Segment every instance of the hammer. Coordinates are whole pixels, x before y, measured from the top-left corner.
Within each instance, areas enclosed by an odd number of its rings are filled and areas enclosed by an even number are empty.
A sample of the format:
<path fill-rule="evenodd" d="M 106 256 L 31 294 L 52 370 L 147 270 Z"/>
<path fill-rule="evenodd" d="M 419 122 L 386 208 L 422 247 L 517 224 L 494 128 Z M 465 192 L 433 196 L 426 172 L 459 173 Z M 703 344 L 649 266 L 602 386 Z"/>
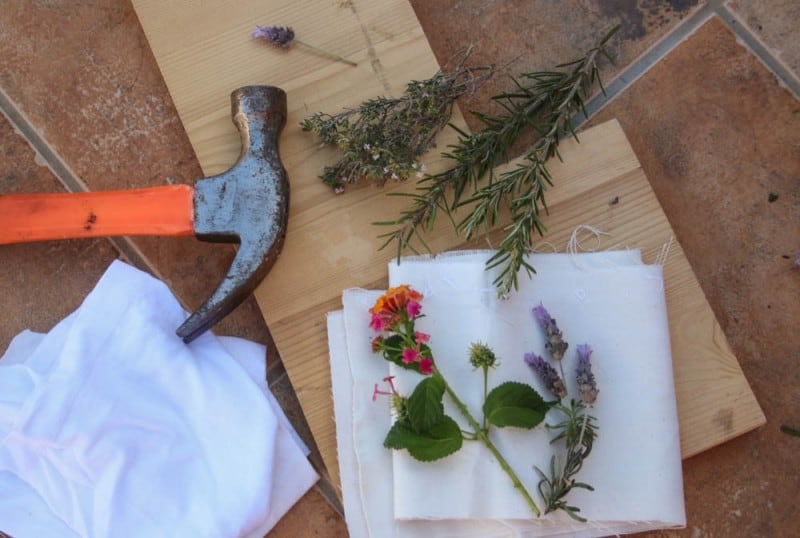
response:
<path fill-rule="evenodd" d="M 278 153 L 278 139 L 287 117 L 286 94 L 282 89 L 270 86 L 246 86 L 231 93 L 232 117 L 241 137 L 241 154 L 235 165 L 220 175 L 198 180 L 194 186 L 174 185 L 123 191 L 44 194 L 0 195 L 0 244 L 74 238 L 137 235 L 195 236 L 202 241 L 239 243 L 239 247 L 228 273 L 215 291 L 175 332 L 188 344 L 223 318 L 245 300 L 265 277 L 280 253 L 286 234 L 289 200 L 289 183 Z"/>

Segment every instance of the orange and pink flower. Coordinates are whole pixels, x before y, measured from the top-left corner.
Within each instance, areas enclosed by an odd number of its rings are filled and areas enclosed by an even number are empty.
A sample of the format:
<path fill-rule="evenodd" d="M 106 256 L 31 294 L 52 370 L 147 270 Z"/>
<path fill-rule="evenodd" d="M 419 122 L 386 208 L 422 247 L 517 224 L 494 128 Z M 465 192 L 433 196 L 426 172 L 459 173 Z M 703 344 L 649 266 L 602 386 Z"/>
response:
<path fill-rule="evenodd" d="M 420 302 L 423 298 L 422 294 L 414 290 L 409 285 L 402 285 L 390 289 L 376 300 L 375 305 L 368 311 L 371 315 L 370 327 L 377 332 L 388 330 L 395 326 L 398 322 L 419 317 L 421 310 Z"/>

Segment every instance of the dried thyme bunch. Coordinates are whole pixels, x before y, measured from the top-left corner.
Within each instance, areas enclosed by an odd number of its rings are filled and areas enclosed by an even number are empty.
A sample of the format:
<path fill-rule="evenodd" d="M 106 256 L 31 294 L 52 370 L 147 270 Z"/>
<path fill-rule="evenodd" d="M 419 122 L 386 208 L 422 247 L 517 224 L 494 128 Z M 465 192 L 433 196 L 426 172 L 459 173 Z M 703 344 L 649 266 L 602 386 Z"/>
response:
<path fill-rule="evenodd" d="M 552 179 L 545 165 L 548 159 L 559 154 L 557 148 L 561 137 L 568 133 L 577 139 L 571 120 L 575 113 L 583 110 L 586 97 L 596 81 L 604 92 L 599 76 L 598 62 L 602 56 L 612 60 L 605 46 L 616 31 L 615 26 L 584 57 L 556 67 L 565 71 L 549 71 L 525 73 L 515 80 L 516 90 L 493 97 L 506 109 L 500 116 L 476 115 L 486 128 L 473 135 L 460 131 L 459 141 L 444 155 L 455 162 L 451 168 L 433 175 L 425 175 L 420 181 L 409 208 L 402 212 L 398 219 L 377 224 L 395 226 L 394 230 L 382 235 L 385 240 L 382 249 L 393 242 L 397 244 L 398 258 L 406 248 L 416 252 L 412 242 L 415 238 L 425 246 L 422 232 L 433 227 L 438 211 L 442 210 L 452 218 L 452 212 L 469 205 L 469 214 L 455 226 L 468 239 L 496 224 L 502 208 L 509 207 L 511 222 L 501 229 L 505 235 L 498 247 L 498 251 L 487 263 L 487 268 L 500 267 L 500 272 L 494 283 L 501 295 L 517 288 L 519 270 L 524 267 L 529 274 L 536 271 L 524 258 L 532 246 L 533 232 L 543 236 L 546 230 L 541 220 L 541 212 L 546 210 L 544 194 Z M 516 168 L 495 177 L 492 169 L 508 160 L 508 148 L 531 126 L 538 135 L 538 139 Z"/>
<path fill-rule="evenodd" d="M 436 135 L 449 121 L 454 101 L 463 94 L 472 92 L 492 75 L 493 67 L 464 67 L 470 51 L 462 55 L 451 70 L 440 72 L 426 80 L 409 82 L 403 95 L 397 98 L 378 97 L 364 102 L 358 108 L 346 110 L 335 115 L 317 113 L 305 119 L 301 124 L 303 130 L 316 133 L 322 145 L 336 145 L 343 155 L 337 163 L 323 168 L 321 179 L 338 193 L 343 191 L 345 184 L 352 184 L 369 177 L 376 185 L 383 185 L 388 179 L 403 180 L 412 175 L 422 179 L 425 168 L 417 159 L 434 145 Z"/>

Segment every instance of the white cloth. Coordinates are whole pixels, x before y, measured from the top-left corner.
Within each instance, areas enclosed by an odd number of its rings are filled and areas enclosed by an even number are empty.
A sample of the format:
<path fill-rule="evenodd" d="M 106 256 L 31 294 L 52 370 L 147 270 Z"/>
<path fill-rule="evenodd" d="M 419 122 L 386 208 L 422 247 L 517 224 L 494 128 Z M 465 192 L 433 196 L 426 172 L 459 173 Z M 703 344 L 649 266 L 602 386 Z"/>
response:
<path fill-rule="evenodd" d="M 121 262 L 113 262 L 81 307 L 44 336 L 26 331 L 15 338 L 0 362 L 0 529 L 16 537 L 178 537 L 185 536 L 210 537 L 263 536 L 318 479 L 306 457 L 307 453 L 267 388 L 264 376 L 265 347 L 236 338 L 218 338 L 208 332 L 187 346 L 173 332 L 187 316 L 163 283 Z"/>
<path fill-rule="evenodd" d="M 594 350 L 592 360 L 600 394 L 592 413 L 598 418 L 599 437 L 578 478 L 593 485 L 596 491 L 572 490 L 569 499 L 591 521 L 580 525 L 559 512 L 536 520 L 482 444 L 468 442 L 458 453 L 436 463 L 419 463 L 403 451 L 388 451 L 381 446 L 392 420 L 387 405 L 370 401 L 374 384 L 391 373 L 400 392 L 407 395 L 421 377 L 393 366 L 371 353 L 368 309 L 380 293 L 348 289 L 343 296 L 343 313 L 329 316 L 329 335 L 339 331 L 346 337 L 330 340 L 335 400 L 351 401 L 335 407 L 340 461 L 349 459 L 356 472 L 355 485 L 343 481 L 345 508 L 353 536 L 409 537 L 414 536 L 603 536 L 685 525 L 678 426 L 661 266 L 643 265 L 637 250 L 586 254 L 540 254 L 530 258 L 538 273 L 531 279 L 521 278 L 520 289 L 505 300 L 497 299 L 491 282 L 494 276 L 483 269 L 488 253 L 483 252 L 404 260 L 400 265 L 390 264 L 390 286 L 408 283 L 426 295 L 417 329 L 431 334 L 431 345 L 439 368 L 473 413 L 479 414 L 483 384 L 466 359 L 470 342 L 487 342 L 500 358 L 500 367 L 490 373 L 490 387 L 510 379 L 528 382 L 543 394 L 547 393 L 522 359 L 525 352 L 544 354 L 542 331 L 536 325 L 530 309 L 542 302 L 557 321 L 571 347 L 565 364 L 570 392 L 574 394 L 575 346 L 587 342 Z M 492 438 L 537 500 L 535 466 L 547 469 L 551 453 L 549 432 L 540 427 L 533 431 L 493 429 Z M 445 400 L 447 413 L 468 429 L 458 413 Z"/>

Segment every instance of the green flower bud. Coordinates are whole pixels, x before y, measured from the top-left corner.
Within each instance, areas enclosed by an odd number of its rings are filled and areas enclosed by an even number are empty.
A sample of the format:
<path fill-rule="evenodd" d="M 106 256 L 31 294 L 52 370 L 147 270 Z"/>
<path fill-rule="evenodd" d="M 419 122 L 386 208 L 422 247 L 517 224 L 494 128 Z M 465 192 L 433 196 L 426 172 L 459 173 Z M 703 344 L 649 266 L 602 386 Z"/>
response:
<path fill-rule="evenodd" d="M 497 362 L 495 354 L 487 345 L 480 343 L 473 343 L 470 348 L 470 363 L 475 368 L 489 368 L 495 366 Z"/>

